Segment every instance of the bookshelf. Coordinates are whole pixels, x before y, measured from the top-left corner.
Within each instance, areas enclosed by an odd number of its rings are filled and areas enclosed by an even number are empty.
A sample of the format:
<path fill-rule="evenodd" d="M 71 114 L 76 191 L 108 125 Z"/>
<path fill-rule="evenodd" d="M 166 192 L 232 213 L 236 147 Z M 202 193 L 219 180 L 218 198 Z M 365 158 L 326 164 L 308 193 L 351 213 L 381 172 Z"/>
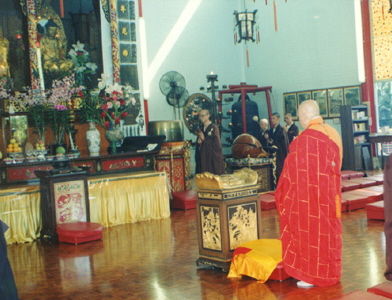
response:
<path fill-rule="evenodd" d="M 341 126 L 343 149 L 343 160 L 342 169 L 347 170 L 365 170 L 370 169 L 370 156 L 369 127 L 368 106 L 356 106 L 344 105 L 340 107 L 341 119 Z"/>

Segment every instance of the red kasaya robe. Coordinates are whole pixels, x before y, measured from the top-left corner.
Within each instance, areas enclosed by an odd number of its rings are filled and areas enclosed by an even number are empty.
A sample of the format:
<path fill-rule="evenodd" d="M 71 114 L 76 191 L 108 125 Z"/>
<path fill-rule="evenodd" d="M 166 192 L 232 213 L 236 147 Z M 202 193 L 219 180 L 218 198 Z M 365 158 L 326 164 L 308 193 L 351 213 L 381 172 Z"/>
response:
<path fill-rule="evenodd" d="M 330 286 L 340 281 L 341 273 L 342 229 L 340 216 L 341 208 L 341 176 L 340 172 L 342 155 L 342 147 L 339 135 L 332 127 L 324 123 L 321 117 L 311 121 L 306 130 L 299 135 L 291 144 L 277 188 L 275 196 L 280 218 L 283 263 L 286 273 L 295 278 L 317 286 Z"/>

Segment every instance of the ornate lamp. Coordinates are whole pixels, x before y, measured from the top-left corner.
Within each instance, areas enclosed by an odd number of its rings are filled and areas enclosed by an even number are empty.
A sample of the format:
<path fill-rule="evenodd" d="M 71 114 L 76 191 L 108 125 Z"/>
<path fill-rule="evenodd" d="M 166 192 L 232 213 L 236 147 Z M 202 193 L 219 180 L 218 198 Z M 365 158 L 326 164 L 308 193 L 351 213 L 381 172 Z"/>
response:
<path fill-rule="evenodd" d="M 247 11 L 243 12 L 239 12 L 235 11 L 234 13 L 235 17 L 235 25 L 238 29 L 238 37 L 236 33 L 235 36 L 235 43 L 240 43 L 242 40 L 255 42 L 259 42 L 259 38 L 258 29 L 257 27 L 255 31 L 255 27 L 256 21 L 255 22 L 257 10 L 252 11 L 254 12 L 249 12 Z"/>
<path fill-rule="evenodd" d="M 248 41 L 260 43 L 260 37 L 259 33 L 258 26 L 256 26 L 256 17 L 257 9 L 252 12 L 248 12 L 246 9 L 244 12 L 240 12 L 234 11 L 235 20 L 234 21 L 235 25 L 234 30 L 234 44 L 240 43 L 243 39 L 246 45 Z M 249 56 L 248 47 L 246 47 L 247 65 L 249 68 Z M 238 30 L 238 35 L 237 33 Z"/>

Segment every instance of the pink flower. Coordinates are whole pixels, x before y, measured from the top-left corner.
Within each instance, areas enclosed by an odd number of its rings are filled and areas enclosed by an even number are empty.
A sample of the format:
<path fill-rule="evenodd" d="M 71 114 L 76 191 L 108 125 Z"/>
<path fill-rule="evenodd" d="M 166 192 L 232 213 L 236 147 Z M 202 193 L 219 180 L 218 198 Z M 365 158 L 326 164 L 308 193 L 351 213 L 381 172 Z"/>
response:
<path fill-rule="evenodd" d="M 108 129 L 109 129 L 109 121 L 105 121 L 105 128 Z"/>

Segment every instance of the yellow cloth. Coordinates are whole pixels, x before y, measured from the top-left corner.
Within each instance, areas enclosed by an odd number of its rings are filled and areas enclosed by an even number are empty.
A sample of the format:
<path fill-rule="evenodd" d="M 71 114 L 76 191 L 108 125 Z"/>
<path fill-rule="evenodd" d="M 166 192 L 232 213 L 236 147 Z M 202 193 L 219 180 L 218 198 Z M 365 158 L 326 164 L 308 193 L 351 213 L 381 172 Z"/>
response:
<path fill-rule="evenodd" d="M 4 190 L 0 190 L 0 219 L 10 227 L 5 233 L 7 244 L 16 243 L 31 242 L 38 238 L 40 233 L 41 227 L 40 193 L 39 186 L 33 186 L 29 187 L 24 187 Z"/>
<path fill-rule="evenodd" d="M 110 227 L 116 225 L 154 219 L 166 218 L 170 216 L 170 211 L 169 192 L 166 183 L 166 172 L 148 173 L 139 175 L 117 176 L 89 180 L 90 219 L 93 222 L 97 222 L 101 224 L 105 227 Z"/>
<path fill-rule="evenodd" d="M 90 209 L 90 220 L 101 224 L 105 227 L 109 227 L 122 224 L 154 219 L 166 218 L 170 216 L 170 207 L 169 192 L 166 180 L 166 172 L 147 172 L 145 173 L 134 173 L 127 175 L 124 174 L 88 180 Z M 0 218 L 10 227 L 5 233 L 7 244 L 29 242 L 33 241 L 39 237 L 42 226 L 40 203 L 40 194 L 39 185 L 12 189 L 0 190 Z"/>
<path fill-rule="evenodd" d="M 244 275 L 257 279 L 263 283 L 268 280 L 268 279 L 278 264 L 278 263 L 282 261 L 282 245 L 280 240 L 274 239 L 260 239 L 244 243 L 238 246 L 234 252 L 228 276 L 228 278 L 240 278 Z"/>

